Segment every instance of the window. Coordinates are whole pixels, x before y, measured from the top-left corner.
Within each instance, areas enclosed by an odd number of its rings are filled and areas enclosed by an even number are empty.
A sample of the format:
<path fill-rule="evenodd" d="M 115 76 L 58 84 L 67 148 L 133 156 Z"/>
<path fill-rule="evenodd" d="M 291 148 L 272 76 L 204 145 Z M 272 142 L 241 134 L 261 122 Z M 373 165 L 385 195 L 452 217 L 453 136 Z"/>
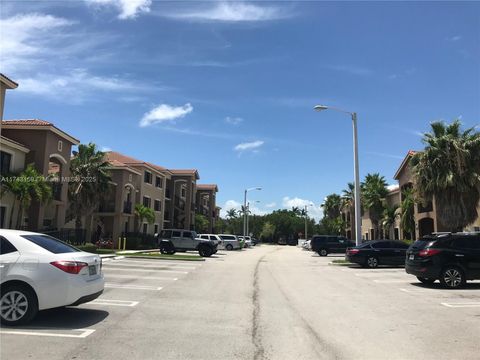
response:
<path fill-rule="evenodd" d="M 236 240 L 236 237 L 231 235 L 224 235 L 220 236 L 222 240 Z"/>
<path fill-rule="evenodd" d="M 155 200 L 154 203 L 154 210 L 157 211 L 161 211 L 161 201 L 159 200 Z"/>
<path fill-rule="evenodd" d="M 5 206 L 1 206 L 0 209 L 0 228 L 5 228 L 5 220 L 6 212 L 6 208 Z"/>
<path fill-rule="evenodd" d="M 208 241 L 208 235 L 201 235 L 200 238 L 203 239 L 207 239 Z"/>
<path fill-rule="evenodd" d="M 158 188 L 163 188 L 163 179 L 161 177 L 157 176 L 156 177 L 155 186 Z"/>
<path fill-rule="evenodd" d="M 408 249 L 409 247 L 409 245 L 405 243 L 398 241 L 392 241 L 394 242 L 390 242 L 390 243 L 393 248 L 400 249 Z"/>
<path fill-rule="evenodd" d="M 181 237 L 181 232 L 179 231 L 172 231 L 172 237 Z"/>
<path fill-rule="evenodd" d="M 57 148 L 59 152 L 62 152 L 63 147 L 63 143 L 62 141 L 58 141 Z"/>
<path fill-rule="evenodd" d="M 170 239 L 172 236 L 172 231 L 170 230 L 163 230 L 161 233 L 160 237 L 166 239 Z"/>
<path fill-rule="evenodd" d="M 186 190 L 187 189 L 183 188 L 181 190 L 181 196 L 184 198 L 186 195 Z"/>
<path fill-rule="evenodd" d="M 459 238 L 453 240 L 453 244 L 452 244 L 454 248 L 463 249 L 480 249 L 480 239 L 478 239 L 478 237 L 471 236 L 467 237 L 463 237 Z"/>
<path fill-rule="evenodd" d="M 42 248 L 52 253 L 57 254 L 75 252 L 79 252 L 80 250 L 55 238 L 51 237 L 47 235 L 23 235 L 22 237 Z"/>
<path fill-rule="evenodd" d="M 146 234 L 148 230 L 148 225 L 149 224 L 145 223 L 143 225 L 143 234 Z"/>
<path fill-rule="evenodd" d="M 214 235 L 210 235 L 210 240 L 217 240 L 217 237 Z"/>
<path fill-rule="evenodd" d="M 144 182 L 147 183 L 152 184 L 152 173 L 148 171 L 145 171 L 144 174 Z"/>
<path fill-rule="evenodd" d="M 379 242 L 372 244 L 372 248 L 377 249 L 386 249 L 391 248 L 391 246 L 390 242 L 386 241 L 381 241 L 383 242 Z"/>
<path fill-rule="evenodd" d="M 144 196 L 143 199 L 143 205 L 146 207 L 150 208 L 151 206 L 151 198 Z"/>
<path fill-rule="evenodd" d="M 154 227 L 154 234 L 157 234 L 159 229 L 159 225 L 157 224 L 155 224 Z"/>
<path fill-rule="evenodd" d="M 16 252 L 17 250 L 8 240 L 3 237 L 0 237 L 0 255 L 8 254 L 9 253 Z"/>
<path fill-rule="evenodd" d="M 190 238 L 192 237 L 192 233 L 189 231 L 184 231 L 183 233 L 183 237 L 186 238 Z"/>
<path fill-rule="evenodd" d="M 129 182 L 132 182 L 132 177 L 133 179 L 132 174 L 129 174 L 129 178 L 128 176 Z"/>
<path fill-rule="evenodd" d="M 10 172 L 10 168 L 12 155 L 3 151 L 1 151 L 0 154 L 0 171 L 2 175 Z"/>

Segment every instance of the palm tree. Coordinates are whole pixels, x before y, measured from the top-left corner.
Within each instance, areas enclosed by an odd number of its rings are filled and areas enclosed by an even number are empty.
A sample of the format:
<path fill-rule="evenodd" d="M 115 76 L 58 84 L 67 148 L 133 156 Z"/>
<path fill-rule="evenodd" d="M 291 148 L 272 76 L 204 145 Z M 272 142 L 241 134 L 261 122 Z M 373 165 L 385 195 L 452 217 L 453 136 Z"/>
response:
<path fill-rule="evenodd" d="M 324 216 L 332 220 L 337 218 L 341 216 L 342 198 L 337 194 L 330 194 L 325 198 L 324 203 L 320 206 L 322 207 L 324 212 Z"/>
<path fill-rule="evenodd" d="M 45 203 L 51 200 L 52 196 L 52 189 L 51 185 L 35 168 L 33 164 L 29 164 L 22 172 L 17 175 L 13 175 L 8 178 L 8 181 L 2 182 L 1 195 L 2 199 L 5 193 L 10 193 L 14 196 L 14 200 L 10 215 L 9 229 L 13 227 L 13 216 L 16 205 L 18 203 L 17 219 L 15 227 L 16 229 L 20 229 L 23 225 L 24 211 L 30 207 L 32 200 L 36 200 L 41 203 Z"/>
<path fill-rule="evenodd" d="M 97 149 L 95 144 L 89 143 L 88 145 L 80 144 L 78 149 L 71 161 L 70 170 L 71 176 L 76 180 L 69 183 L 69 192 L 70 212 L 71 216 L 75 218 L 75 223 L 77 242 L 80 242 L 82 224 L 82 220 L 92 215 L 108 192 L 110 179 L 109 164 L 105 159 L 105 154 Z"/>
<path fill-rule="evenodd" d="M 138 220 L 138 225 L 137 232 L 140 233 L 141 227 L 144 221 L 148 221 L 146 223 L 153 224 L 155 220 L 155 215 L 154 211 L 150 208 L 145 206 L 139 203 L 135 205 L 134 213 Z"/>
<path fill-rule="evenodd" d="M 396 205 L 396 204 L 391 207 L 387 206 L 386 205 L 383 213 L 382 224 L 382 225 L 385 231 L 386 235 L 385 237 L 389 239 L 390 231 L 392 227 L 395 223 L 397 218 L 399 217 L 399 213 L 396 211 L 399 209 L 399 205 Z"/>
<path fill-rule="evenodd" d="M 364 209 L 369 211 L 369 217 L 374 228 L 374 238 L 378 239 L 380 231 L 380 222 L 385 206 L 385 199 L 388 193 L 387 184 L 385 178 L 378 173 L 367 174 L 361 188 L 362 194 L 362 200 Z"/>
<path fill-rule="evenodd" d="M 423 152 L 416 153 L 411 160 L 411 167 L 416 186 L 418 196 L 424 203 L 430 201 L 435 197 L 438 221 L 442 225 L 451 231 L 457 231 L 474 222 L 478 216 L 477 209 L 480 198 L 480 133 L 471 128 L 461 131 L 461 123 L 458 119 L 449 124 L 442 122 L 431 122 L 431 133 L 425 133 L 422 140 L 426 146 Z"/>
<path fill-rule="evenodd" d="M 406 187 L 402 192 L 402 197 L 400 219 L 400 225 L 402 229 L 404 236 L 408 233 L 408 238 L 412 237 L 415 231 L 415 227 L 414 208 L 415 205 L 414 190 L 412 187 Z"/>
<path fill-rule="evenodd" d="M 291 210 L 292 212 L 295 216 L 299 216 L 301 215 L 301 211 L 299 207 L 295 206 L 293 206 Z"/>
<path fill-rule="evenodd" d="M 226 216 L 229 220 L 233 219 L 237 217 L 237 210 L 233 208 L 232 208 L 228 210 L 227 211 Z"/>

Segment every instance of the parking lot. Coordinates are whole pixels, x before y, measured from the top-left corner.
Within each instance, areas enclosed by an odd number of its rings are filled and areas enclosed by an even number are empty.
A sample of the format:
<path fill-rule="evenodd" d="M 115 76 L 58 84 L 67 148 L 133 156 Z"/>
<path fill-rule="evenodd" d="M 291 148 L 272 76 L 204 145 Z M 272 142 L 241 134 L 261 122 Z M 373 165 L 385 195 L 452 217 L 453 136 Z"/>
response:
<path fill-rule="evenodd" d="M 28 326 L 1 329 L 1 359 L 8 359 L 303 359 L 478 359 L 480 348 L 477 340 L 480 329 L 480 282 L 471 282 L 465 289 L 453 291 L 442 290 L 439 285 L 425 286 L 399 268 L 391 267 L 369 269 L 331 265 L 332 260 L 343 258 L 335 255 L 323 257 L 296 247 L 264 245 L 236 252 L 220 252 L 205 261 L 195 262 L 124 258 L 107 260 L 103 265 L 106 282 L 105 294 L 93 302 L 74 307 L 44 311 Z"/>

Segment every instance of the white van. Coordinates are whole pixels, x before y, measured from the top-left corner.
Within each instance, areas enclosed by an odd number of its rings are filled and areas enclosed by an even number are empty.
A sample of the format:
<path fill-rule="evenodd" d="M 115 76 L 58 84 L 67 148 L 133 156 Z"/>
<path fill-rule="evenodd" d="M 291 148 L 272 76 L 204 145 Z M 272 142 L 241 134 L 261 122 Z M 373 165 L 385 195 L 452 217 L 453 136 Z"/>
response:
<path fill-rule="evenodd" d="M 226 234 L 221 234 L 217 235 L 219 236 L 222 242 L 222 247 L 227 250 L 232 250 L 241 249 L 240 241 L 236 235 Z"/>

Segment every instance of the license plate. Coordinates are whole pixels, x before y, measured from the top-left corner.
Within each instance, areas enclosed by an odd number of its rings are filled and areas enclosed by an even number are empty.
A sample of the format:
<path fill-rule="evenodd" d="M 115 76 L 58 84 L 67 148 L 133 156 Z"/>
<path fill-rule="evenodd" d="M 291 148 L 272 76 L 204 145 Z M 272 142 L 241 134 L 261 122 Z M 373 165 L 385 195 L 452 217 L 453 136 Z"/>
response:
<path fill-rule="evenodd" d="M 96 275 L 97 273 L 97 269 L 96 265 L 90 265 L 89 268 L 89 273 L 90 277 L 92 275 Z"/>
<path fill-rule="evenodd" d="M 414 256 L 415 257 L 412 253 L 410 256 L 409 254 L 409 260 L 414 260 Z"/>

